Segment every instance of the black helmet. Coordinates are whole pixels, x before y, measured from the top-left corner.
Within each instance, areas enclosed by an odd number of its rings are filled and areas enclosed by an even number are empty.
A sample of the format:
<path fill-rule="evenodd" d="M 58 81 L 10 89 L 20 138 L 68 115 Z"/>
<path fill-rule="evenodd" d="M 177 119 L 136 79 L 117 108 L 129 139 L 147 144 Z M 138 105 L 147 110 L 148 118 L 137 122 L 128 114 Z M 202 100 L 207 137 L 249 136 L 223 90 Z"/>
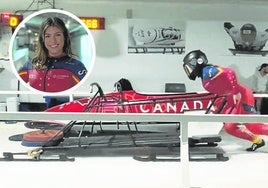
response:
<path fill-rule="evenodd" d="M 256 38 L 257 32 L 257 31 L 254 25 L 249 23 L 248 24 L 244 24 L 240 29 L 240 32 L 242 40 L 246 43 L 250 44 L 254 42 Z"/>
<path fill-rule="evenodd" d="M 183 62 L 183 67 L 186 73 L 189 78 L 189 79 L 194 80 L 197 78 L 195 77 L 199 77 L 201 76 L 203 67 L 208 63 L 207 57 L 206 56 L 202 51 L 198 50 L 195 50 L 190 52 L 184 57 Z"/>
<path fill-rule="evenodd" d="M 124 91 L 133 90 L 131 83 L 128 79 L 122 78 L 114 84 L 114 88 L 115 86 L 117 90 L 120 91 Z"/>
<path fill-rule="evenodd" d="M 257 31 L 254 25 L 249 23 L 245 24 L 240 28 L 241 33 L 244 34 L 249 34 L 247 35 L 254 33 L 258 32 Z"/>

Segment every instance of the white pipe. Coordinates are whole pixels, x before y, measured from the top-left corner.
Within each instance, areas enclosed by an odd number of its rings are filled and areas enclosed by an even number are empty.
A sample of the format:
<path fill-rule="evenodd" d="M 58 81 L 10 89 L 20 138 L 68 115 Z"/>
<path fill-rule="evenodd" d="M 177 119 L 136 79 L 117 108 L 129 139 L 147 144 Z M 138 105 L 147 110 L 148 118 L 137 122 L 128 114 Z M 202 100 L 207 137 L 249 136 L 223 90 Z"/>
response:
<path fill-rule="evenodd" d="M 28 91 L 0 91 L 0 94 L 23 94 L 38 95 L 43 95 L 41 94 L 36 92 Z M 90 92 L 67 92 L 69 93 L 64 93 L 60 94 L 60 96 L 64 96 L 77 95 L 89 96 L 90 94 Z M 45 96 L 53 96 L 57 95 L 57 93 L 53 94 L 54 93 L 46 93 Z"/>
<path fill-rule="evenodd" d="M 37 119 L 49 120 L 53 119 L 58 120 L 81 120 L 100 121 L 98 120 L 107 121 L 146 121 L 150 120 L 155 121 L 174 121 L 181 122 L 179 121 L 192 122 L 242 122 L 240 123 L 247 122 L 268 122 L 268 115 L 244 115 L 222 114 L 174 114 L 152 113 L 109 113 L 88 113 L 80 112 L 82 113 L 62 112 L 19 112 L 0 112 L 0 120 L 39 120 Z"/>
<path fill-rule="evenodd" d="M 37 95 L 41 95 L 40 93 L 29 91 L 17 91 L 11 90 L 9 91 L 0 91 L 0 94 L 26 94 Z M 60 96 L 71 96 L 69 95 L 76 96 L 80 95 L 85 96 L 89 96 L 93 94 L 89 91 L 87 92 L 71 92 L 61 93 Z M 268 99 L 268 93 L 254 93 L 254 97 L 256 98 L 260 98 L 267 97 Z M 57 94 L 49 93 L 51 94 L 47 93 L 44 95 L 49 96 L 54 96 Z M 141 93 L 144 94 L 165 94 L 163 93 L 152 93 L 148 92 L 150 93 Z M 204 93 L 208 93 L 206 92 L 196 92 L 199 94 Z"/>

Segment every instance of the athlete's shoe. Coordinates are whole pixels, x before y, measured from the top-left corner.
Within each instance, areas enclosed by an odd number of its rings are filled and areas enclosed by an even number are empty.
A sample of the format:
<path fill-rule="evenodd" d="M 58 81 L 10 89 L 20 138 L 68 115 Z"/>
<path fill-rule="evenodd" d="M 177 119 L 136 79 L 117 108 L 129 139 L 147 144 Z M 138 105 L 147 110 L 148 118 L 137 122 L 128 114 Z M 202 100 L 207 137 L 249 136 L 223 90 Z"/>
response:
<path fill-rule="evenodd" d="M 247 148 L 246 151 L 254 151 L 259 148 L 265 145 L 265 143 L 263 139 L 262 139 L 261 143 L 257 144 L 258 143 L 253 143 L 251 147 Z"/>

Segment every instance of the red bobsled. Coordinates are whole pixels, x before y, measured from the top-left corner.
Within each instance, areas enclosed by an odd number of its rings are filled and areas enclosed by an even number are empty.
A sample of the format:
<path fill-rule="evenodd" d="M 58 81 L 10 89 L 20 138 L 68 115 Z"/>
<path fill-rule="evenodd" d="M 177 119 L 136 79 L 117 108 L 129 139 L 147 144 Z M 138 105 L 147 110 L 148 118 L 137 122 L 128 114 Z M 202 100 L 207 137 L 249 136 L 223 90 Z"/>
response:
<path fill-rule="evenodd" d="M 152 94 L 144 94 L 136 92 L 128 81 L 122 79 L 115 84 L 117 91 L 112 92 L 105 94 L 99 84 L 95 83 L 91 84 L 92 87 L 97 87 L 97 92 L 92 96 L 79 99 L 52 107 L 46 110 L 46 112 L 70 112 L 101 113 L 183 113 L 187 111 L 204 111 L 204 113 L 220 113 L 223 107 L 225 109 L 226 100 L 226 96 L 220 96 L 209 93 L 174 93 Z M 59 136 L 59 131 L 55 133 L 55 135 L 50 137 L 50 132 L 41 131 L 32 132 L 28 137 L 23 139 L 23 145 L 30 146 L 39 146 L 39 142 L 43 146 L 43 139 L 49 136 L 48 140 Z M 29 128 L 37 128 L 45 130 L 54 129 L 62 130 L 62 128 L 69 124 L 62 123 L 51 121 L 31 121 L 24 124 Z M 28 138 L 33 136 L 33 133 L 36 133 L 33 140 Z M 59 140 L 63 139 L 64 135 L 60 135 Z M 94 127 L 92 123 L 88 122 L 86 123 Z M 126 81 L 130 85 L 126 88 Z M 88 133 L 92 136 L 92 131 Z"/>
<path fill-rule="evenodd" d="M 219 96 L 214 94 L 208 93 L 177 93 L 149 94 L 139 93 L 132 89 L 130 90 L 124 90 L 120 89 L 117 91 L 105 94 L 103 92 L 101 88 L 97 83 L 93 83 L 92 86 L 97 86 L 98 90 L 94 96 L 79 99 L 59 105 L 53 107 L 46 110 L 46 112 L 87 112 L 110 113 L 184 113 L 185 111 L 202 110 L 206 110 L 206 113 L 212 112 L 215 113 L 216 111 L 218 114 L 221 109 L 216 109 L 215 104 L 224 106 L 225 100 L 225 96 Z"/>

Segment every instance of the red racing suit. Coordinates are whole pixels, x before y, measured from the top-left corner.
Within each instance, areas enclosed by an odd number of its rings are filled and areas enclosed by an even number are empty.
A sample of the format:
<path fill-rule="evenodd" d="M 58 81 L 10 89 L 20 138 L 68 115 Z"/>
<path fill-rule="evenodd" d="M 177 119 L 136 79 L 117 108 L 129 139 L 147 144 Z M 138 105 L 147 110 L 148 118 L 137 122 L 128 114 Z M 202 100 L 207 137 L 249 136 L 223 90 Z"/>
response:
<path fill-rule="evenodd" d="M 239 83 L 238 83 L 235 72 L 232 69 L 228 68 L 219 67 L 219 66 L 208 65 L 203 68 L 202 73 L 202 84 L 205 89 L 209 92 L 216 94 L 223 95 L 227 94 L 228 96 L 226 105 L 223 109 L 222 113 L 227 114 L 256 114 L 255 106 L 254 108 L 255 102 L 253 92 L 248 88 Z M 257 139 L 258 135 L 268 135 L 268 126 L 264 124 L 260 123 L 245 123 L 245 128 L 238 123 L 224 123 L 224 127 L 226 132 L 234 136 L 254 142 Z"/>
<path fill-rule="evenodd" d="M 87 70 L 83 64 L 79 61 L 75 59 L 68 56 L 64 56 L 59 58 L 47 58 L 46 63 L 46 68 L 40 69 L 34 69 L 31 62 L 29 62 L 23 67 L 18 72 L 21 78 L 32 87 L 40 91 L 49 92 L 59 92 L 64 91 L 71 88 L 81 81 L 86 74 Z"/>

